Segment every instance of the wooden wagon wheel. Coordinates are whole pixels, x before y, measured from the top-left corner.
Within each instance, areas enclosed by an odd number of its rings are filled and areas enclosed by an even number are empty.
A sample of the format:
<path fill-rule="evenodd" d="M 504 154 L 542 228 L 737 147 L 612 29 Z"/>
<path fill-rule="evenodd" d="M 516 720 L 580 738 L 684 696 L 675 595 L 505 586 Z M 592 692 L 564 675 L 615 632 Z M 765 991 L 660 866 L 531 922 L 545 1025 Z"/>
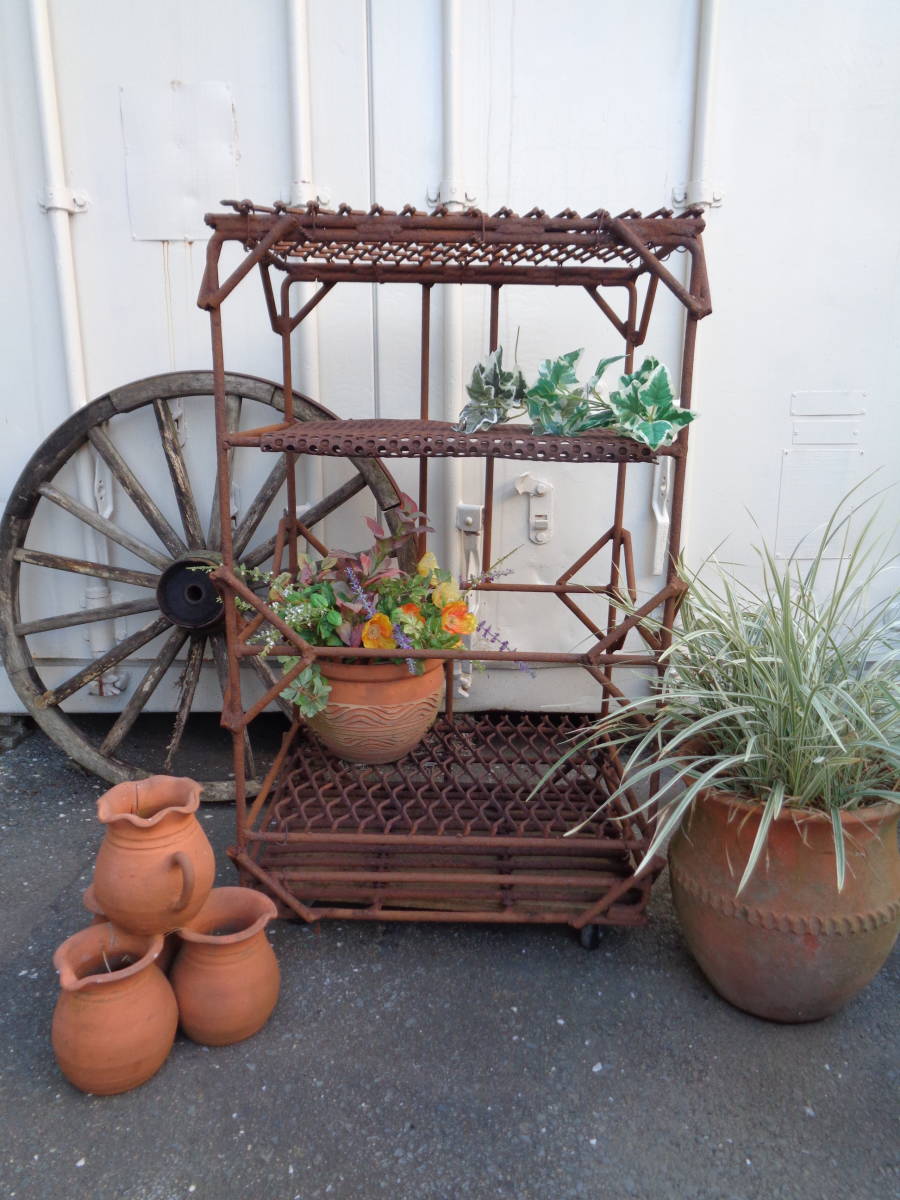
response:
<path fill-rule="evenodd" d="M 208 447 L 215 450 L 211 372 L 188 372 L 162 375 L 133 383 L 99 398 L 69 417 L 35 452 L 12 491 L 0 531 L 0 638 L 6 670 L 22 702 L 48 736 L 79 764 L 111 783 L 144 777 L 151 768 L 116 756 L 122 743 L 181 649 L 186 648 L 177 707 L 162 769 L 173 771 L 205 658 L 212 657 L 221 689 L 228 670 L 217 590 L 199 567 L 216 561 L 220 538 L 216 484 L 204 523 L 179 438 L 174 402 L 191 416 L 203 404 L 208 412 Z M 41 678 L 28 639 L 50 631 L 132 618 L 143 613 L 148 623 L 116 641 L 108 651 L 52 688 Z M 22 566 L 30 570 L 65 572 L 136 589 L 133 600 L 29 619 L 20 609 Z M 66 700 L 139 654 L 158 636 L 162 641 L 111 727 L 99 737 L 92 737 L 63 710 Z M 152 544 L 75 498 L 59 481 L 75 469 L 77 455 L 90 444 L 141 517 Z M 264 540 L 260 527 L 282 488 L 287 460 L 279 454 L 259 487 L 234 518 L 235 559 L 248 566 L 262 566 L 273 551 L 274 535 Z M 127 566 L 52 553 L 35 546 L 42 521 L 35 516 L 64 509 L 97 537 L 127 551 Z M 397 486 L 378 460 L 352 459 L 356 474 L 304 513 L 304 523 L 311 526 L 368 487 L 381 509 L 397 504 Z M 170 481 L 148 475 L 149 447 L 127 461 L 116 434 L 128 414 L 151 409 Z M 240 429 L 243 403 L 248 400 L 284 411 L 279 385 L 250 376 L 230 374 L 226 378 L 228 428 Z M 204 801 L 233 799 L 234 783 L 227 778 L 231 755 L 223 755 L 221 777 L 205 782 Z M 295 392 L 294 413 L 297 420 L 323 420 L 335 415 Z M 278 668 L 253 658 L 249 665 L 271 683 Z M 167 507 L 184 528 L 180 533 L 162 510 Z M 69 553 L 81 551 L 77 539 Z M 170 503 L 173 491 L 179 516 Z M 248 449 L 231 453 L 258 454 Z"/>

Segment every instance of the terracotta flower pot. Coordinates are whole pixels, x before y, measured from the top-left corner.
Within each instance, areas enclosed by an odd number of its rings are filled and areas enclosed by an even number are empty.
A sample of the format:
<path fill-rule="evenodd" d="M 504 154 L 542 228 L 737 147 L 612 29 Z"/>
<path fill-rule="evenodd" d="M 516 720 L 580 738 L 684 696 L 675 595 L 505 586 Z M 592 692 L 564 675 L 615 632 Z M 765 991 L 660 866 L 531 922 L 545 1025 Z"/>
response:
<path fill-rule="evenodd" d="M 275 955 L 266 937 L 265 926 L 278 913 L 272 900 L 263 894 L 243 887 L 214 888 L 200 912 L 179 931 L 183 943 L 171 972 L 171 981 L 177 998 L 182 1029 L 194 1041 L 209 1045 L 226 1045 L 246 1039 L 259 1031 L 271 1015 L 279 994 L 280 974 Z"/>
<path fill-rule="evenodd" d="M 734 895 L 757 831 L 763 807 L 725 793 L 708 791 L 699 796 L 688 819 L 672 840 L 669 855 L 673 899 L 689 948 L 714 988 L 730 1003 L 755 1015 L 782 1022 L 814 1021 L 834 1013 L 872 980 L 890 953 L 900 928 L 900 856 L 897 849 L 898 806 L 885 804 L 842 815 L 847 858 L 845 887 L 838 893 L 831 821 L 823 814 L 785 809 L 769 830 L 767 846 L 741 896 Z"/>
<path fill-rule="evenodd" d="M 164 937 L 163 947 L 156 961 L 156 965 L 164 974 L 168 974 L 172 961 L 180 943 L 177 933 L 172 932 Z M 92 914 L 92 924 L 102 924 L 108 922 L 109 918 L 103 912 L 96 900 L 94 885 L 90 884 L 82 894 L 82 902 L 85 909 Z"/>
<path fill-rule="evenodd" d="M 173 1045 L 179 1012 L 172 989 L 156 963 L 163 946 L 163 936 L 130 934 L 107 922 L 92 925 L 66 940 L 55 952 L 53 962 L 59 974 L 61 990 L 53 1016 L 52 1045 L 60 1070 L 73 1085 L 89 1093 L 108 1095 L 127 1091 L 145 1082 L 161 1067 Z"/>
<path fill-rule="evenodd" d="M 98 818 L 108 827 L 96 861 L 93 885 L 97 905 L 108 918 L 122 928 L 139 934 L 168 933 L 190 920 L 203 904 L 213 883 L 215 868 L 214 853 L 195 815 L 202 786 L 189 779 L 166 776 L 152 776 L 143 780 L 116 785 L 97 800 Z"/>
<path fill-rule="evenodd" d="M 427 659 L 423 675 L 411 674 L 405 662 L 397 664 L 350 664 L 324 659 L 318 662 L 332 689 L 326 708 L 308 722 L 315 734 L 335 754 L 348 761 L 377 764 L 396 761 L 414 748 L 422 739 L 435 720 L 440 704 L 443 679 L 442 659 Z"/>

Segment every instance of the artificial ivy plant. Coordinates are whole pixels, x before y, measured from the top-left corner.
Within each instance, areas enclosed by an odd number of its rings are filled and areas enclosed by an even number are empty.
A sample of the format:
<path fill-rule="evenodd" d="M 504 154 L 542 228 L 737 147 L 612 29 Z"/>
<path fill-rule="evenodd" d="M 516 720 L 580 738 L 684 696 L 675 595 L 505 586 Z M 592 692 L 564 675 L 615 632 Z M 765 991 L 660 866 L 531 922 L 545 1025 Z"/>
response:
<path fill-rule="evenodd" d="M 677 406 L 667 369 L 655 358 L 647 357 L 636 372 L 620 376 L 617 388 L 607 393 L 600 391 L 600 381 L 608 366 L 621 360 L 621 356 L 601 359 L 585 384 L 578 381 L 576 367 L 584 350 L 574 350 L 540 364 L 536 382 L 529 388 L 520 367 L 504 371 L 500 346 L 475 366 L 467 392 L 470 399 L 461 412 L 456 429 L 470 434 L 527 413 L 535 433 L 571 436 L 601 427 L 631 437 L 655 450 L 673 443 L 681 427 L 692 421 L 696 414 Z"/>

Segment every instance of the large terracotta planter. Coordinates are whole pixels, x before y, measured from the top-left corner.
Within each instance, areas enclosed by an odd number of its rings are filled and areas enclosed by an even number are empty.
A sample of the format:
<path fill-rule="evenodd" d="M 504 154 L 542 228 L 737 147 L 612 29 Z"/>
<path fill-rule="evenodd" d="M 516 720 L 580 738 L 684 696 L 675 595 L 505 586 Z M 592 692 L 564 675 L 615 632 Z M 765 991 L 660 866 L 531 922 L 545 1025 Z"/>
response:
<path fill-rule="evenodd" d="M 169 933 L 191 919 L 204 903 L 214 880 L 215 864 L 213 851 L 195 815 L 202 787 L 190 779 L 153 775 L 147 779 L 116 785 L 97 800 L 98 819 L 106 825 L 106 835 L 97 856 L 93 885 L 95 901 L 101 912 L 123 929 L 142 934 Z"/>
<path fill-rule="evenodd" d="M 766 849 L 741 896 L 734 895 L 757 831 L 763 807 L 724 793 L 708 791 L 698 797 L 686 822 L 672 840 L 669 855 L 673 899 L 689 948 L 714 988 L 730 1003 L 755 1015 L 782 1022 L 814 1021 L 834 1013 L 871 981 L 890 953 L 900 928 L 900 856 L 897 849 L 898 806 L 886 804 L 842 816 L 847 850 L 846 883 L 838 893 L 831 821 L 823 814 L 785 810 L 770 828 Z"/>
<path fill-rule="evenodd" d="M 433 723 L 439 709 L 443 680 L 442 659 L 425 660 L 424 674 L 411 674 L 405 662 L 397 664 L 350 664 L 324 659 L 318 662 L 332 689 L 326 708 L 309 721 L 310 726 L 321 741 L 335 754 L 348 761 L 375 764 L 395 761 L 407 754 L 419 743 Z"/>
<path fill-rule="evenodd" d="M 173 1044 L 179 1016 L 173 990 L 155 963 L 164 943 L 161 935 L 144 936 L 125 932 L 108 923 L 93 924 L 65 941 L 54 954 L 53 963 L 59 973 L 61 990 L 53 1017 L 52 1044 L 59 1067 L 70 1083 L 84 1091 L 106 1096 L 127 1091 L 145 1082 L 162 1066 Z"/>
<path fill-rule="evenodd" d="M 277 1001 L 280 983 L 279 968 L 264 928 L 277 912 L 273 901 L 261 893 L 240 887 L 214 888 L 200 912 L 179 932 L 183 943 L 171 972 L 171 981 L 177 998 L 182 1029 L 192 1040 L 209 1045 L 227 1045 L 252 1036 L 266 1023 Z"/>

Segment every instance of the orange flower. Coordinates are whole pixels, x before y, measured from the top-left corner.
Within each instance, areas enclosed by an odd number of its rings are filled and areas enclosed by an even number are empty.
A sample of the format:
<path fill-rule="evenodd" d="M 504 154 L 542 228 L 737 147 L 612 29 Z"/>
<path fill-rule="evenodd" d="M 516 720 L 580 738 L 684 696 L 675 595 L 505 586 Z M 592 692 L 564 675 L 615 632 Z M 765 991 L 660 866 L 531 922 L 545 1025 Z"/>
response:
<path fill-rule="evenodd" d="M 468 610 L 464 601 L 458 601 L 444 606 L 441 615 L 441 626 L 446 632 L 464 635 L 473 633 L 476 628 L 476 617 Z"/>
<path fill-rule="evenodd" d="M 408 616 L 421 621 L 423 620 L 422 614 L 419 606 L 411 602 L 401 606 L 400 611 Z"/>
<path fill-rule="evenodd" d="M 362 632 L 362 643 L 365 648 L 388 649 L 396 648 L 391 621 L 384 613 L 377 613 L 364 624 Z"/>

